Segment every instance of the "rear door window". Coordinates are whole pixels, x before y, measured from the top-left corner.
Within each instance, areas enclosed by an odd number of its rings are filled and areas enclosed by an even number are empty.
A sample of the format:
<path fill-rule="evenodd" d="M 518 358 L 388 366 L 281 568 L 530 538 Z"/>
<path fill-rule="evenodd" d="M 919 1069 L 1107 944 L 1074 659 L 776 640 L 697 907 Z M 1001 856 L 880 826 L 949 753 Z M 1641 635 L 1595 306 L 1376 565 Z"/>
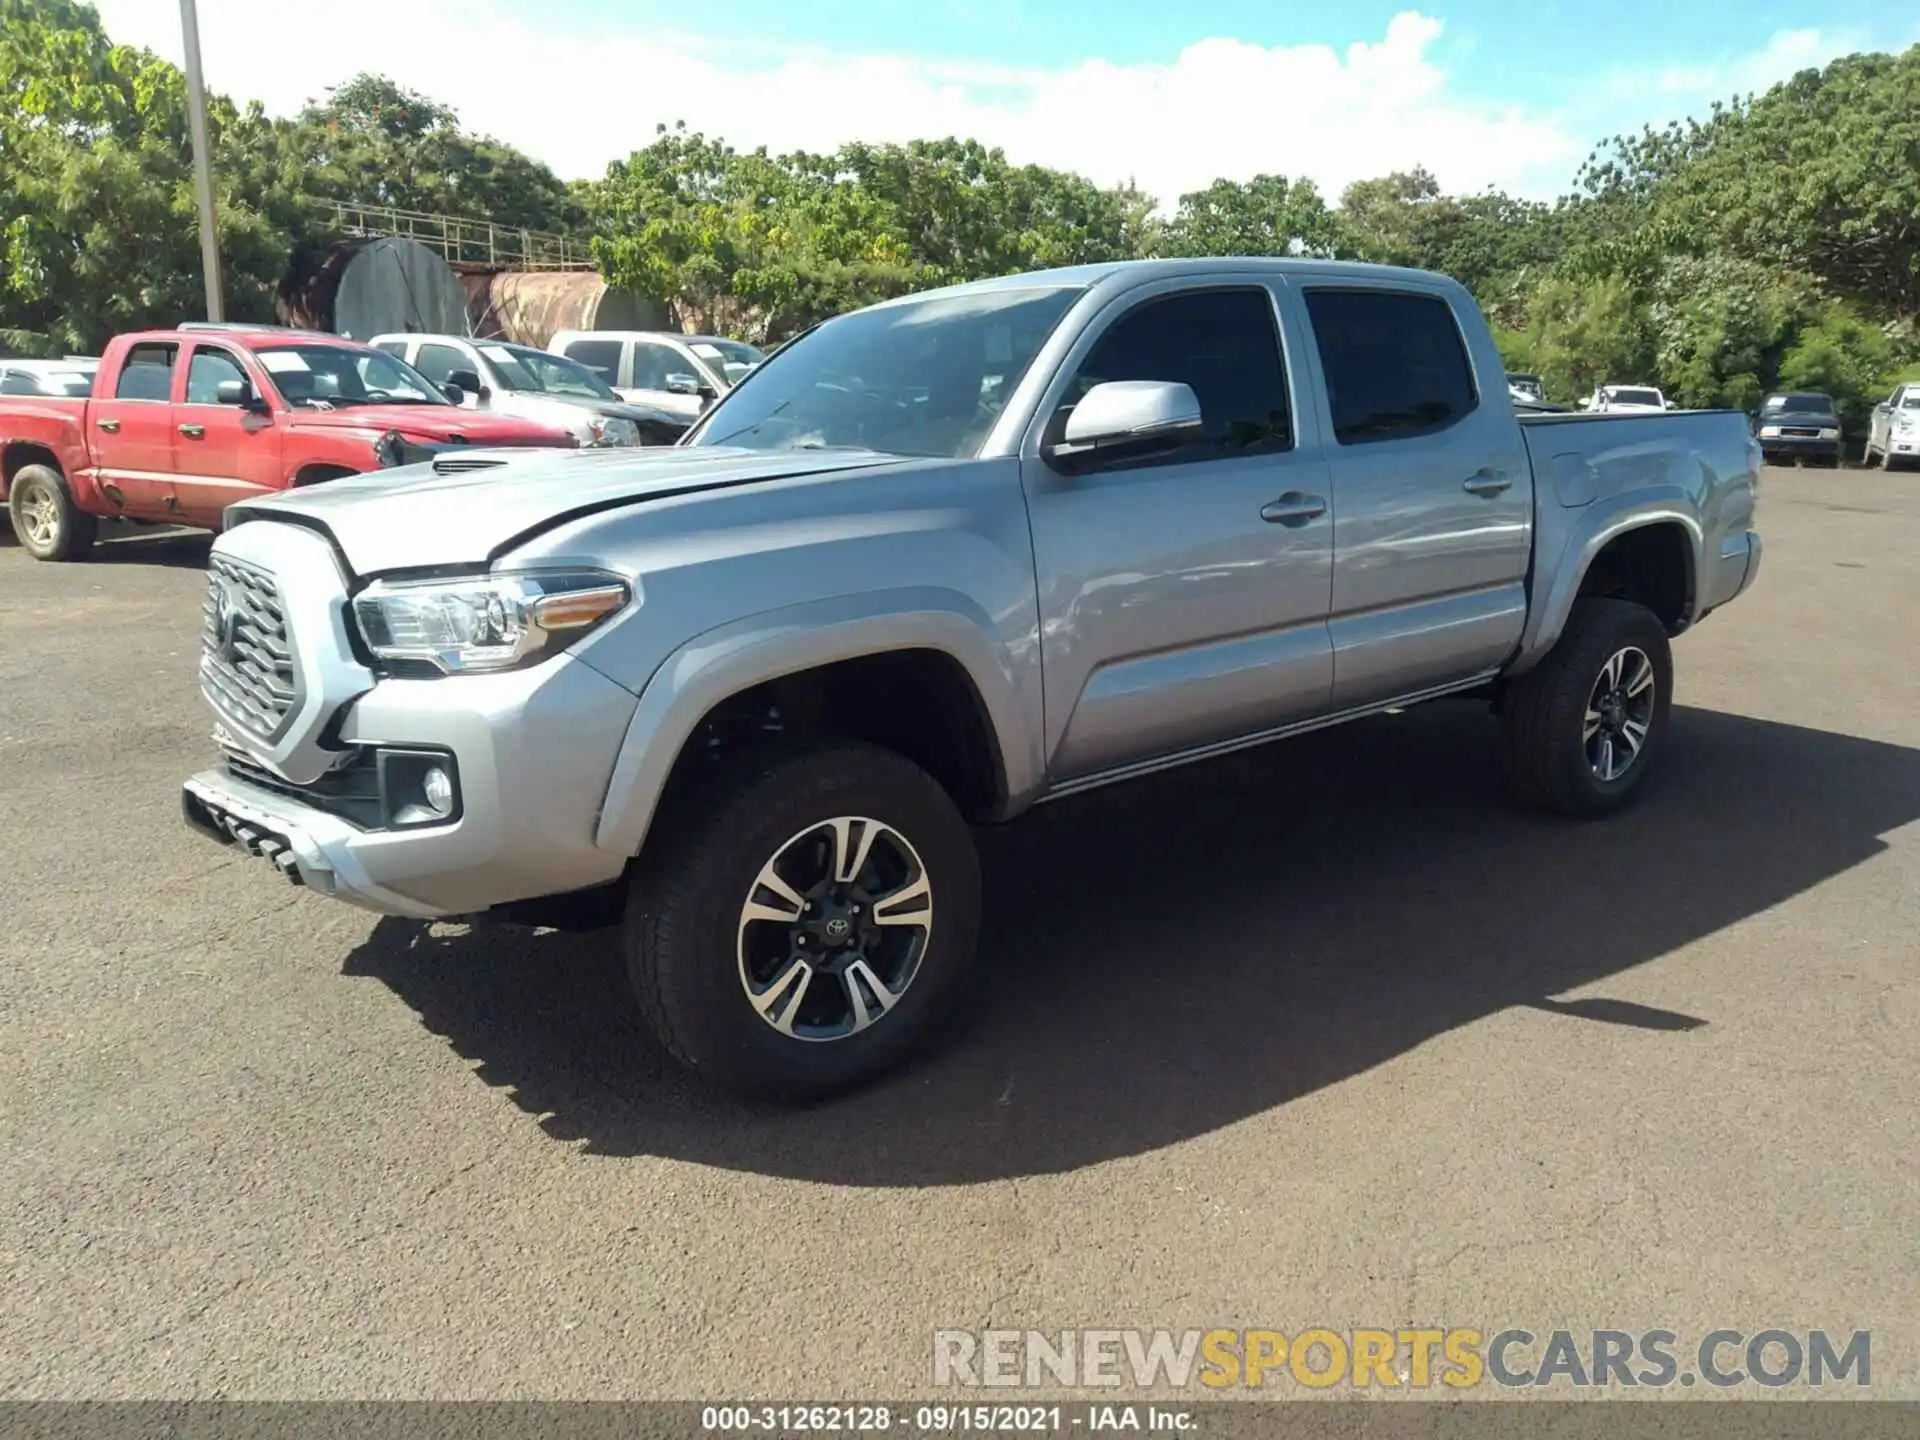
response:
<path fill-rule="evenodd" d="M 1379 290 L 1313 289 L 1305 297 L 1326 384 L 1335 437 L 1341 445 L 1372 443 L 1428 434 L 1454 425 L 1478 407 L 1470 361 L 1450 304 L 1438 296 Z"/>
<path fill-rule="evenodd" d="M 177 353 L 176 344 L 139 344 L 131 348 L 116 383 L 115 399 L 167 403 L 171 395 L 173 370 Z"/>

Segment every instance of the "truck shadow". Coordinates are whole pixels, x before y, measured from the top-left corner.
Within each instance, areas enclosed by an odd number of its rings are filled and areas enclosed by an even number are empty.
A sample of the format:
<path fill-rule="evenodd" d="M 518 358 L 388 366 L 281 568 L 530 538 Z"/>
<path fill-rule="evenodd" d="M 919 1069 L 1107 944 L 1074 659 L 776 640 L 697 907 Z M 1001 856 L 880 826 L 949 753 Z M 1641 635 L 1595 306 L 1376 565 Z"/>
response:
<path fill-rule="evenodd" d="M 1047 807 L 982 837 L 988 896 L 977 997 L 957 1031 L 933 1056 L 868 1090 L 803 1112 L 741 1104 L 684 1078 L 651 1051 L 625 993 L 617 938 L 486 930 L 442 935 L 408 922 L 384 920 L 347 961 L 347 974 L 376 976 L 555 1137 L 607 1155 L 659 1155 L 745 1171 L 872 1187 L 956 1184 L 1064 1170 L 1153 1150 L 1227 1125 L 1366 1071 L 1444 1032 L 1516 1006 L 1549 1010 L 1568 1024 L 1630 1025 L 1682 1047 L 1689 1031 L 1740 1009 L 1740 975 L 1727 973 L 1711 1014 L 1689 1017 L 1605 997 L 1553 998 L 1647 962 L 1787 900 L 1883 851 L 1881 836 L 1920 817 L 1920 750 L 1699 709 L 1676 708 L 1667 765 L 1638 807 L 1608 823 L 1584 826 L 1515 812 L 1498 790 L 1492 724 L 1480 706 L 1442 702 Z"/>

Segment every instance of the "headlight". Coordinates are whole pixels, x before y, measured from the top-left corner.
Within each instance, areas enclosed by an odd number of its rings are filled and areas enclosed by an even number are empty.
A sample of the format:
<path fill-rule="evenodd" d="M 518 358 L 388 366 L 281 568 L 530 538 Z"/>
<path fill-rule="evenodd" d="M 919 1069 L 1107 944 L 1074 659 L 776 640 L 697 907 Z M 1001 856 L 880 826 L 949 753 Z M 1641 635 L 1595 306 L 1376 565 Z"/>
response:
<path fill-rule="evenodd" d="M 1841 436 L 1839 429 L 1834 427 L 1826 427 L 1820 429 L 1818 433 L 1820 439 L 1837 439 Z"/>
<path fill-rule="evenodd" d="M 619 577 L 595 571 L 509 573 L 434 581 L 375 583 L 353 600 L 359 631 L 369 650 L 380 659 L 426 661 L 447 674 L 500 671 L 517 667 L 570 646 L 634 600 L 634 589 Z"/>
<path fill-rule="evenodd" d="M 638 426 L 632 420 L 616 417 L 607 417 L 595 414 L 589 418 L 590 443 L 601 446 L 625 446 L 638 444 L 640 437 Z"/>
<path fill-rule="evenodd" d="M 1760 430 L 1760 435 L 1764 438 L 1774 438 L 1779 436 L 1781 432 L 1780 427 L 1776 425 L 1763 425 Z"/>

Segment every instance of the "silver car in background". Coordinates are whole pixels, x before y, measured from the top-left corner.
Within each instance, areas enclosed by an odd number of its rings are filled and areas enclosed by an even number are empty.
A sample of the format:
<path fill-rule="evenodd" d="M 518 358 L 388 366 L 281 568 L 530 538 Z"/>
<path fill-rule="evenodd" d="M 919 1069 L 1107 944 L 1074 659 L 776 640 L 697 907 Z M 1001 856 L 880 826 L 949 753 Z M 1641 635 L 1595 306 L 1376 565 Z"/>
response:
<path fill-rule="evenodd" d="M 691 422 L 767 358 L 763 351 L 744 342 L 720 337 L 659 331 L 561 331 L 552 336 L 547 349 L 581 364 L 628 401 L 677 414 Z"/>

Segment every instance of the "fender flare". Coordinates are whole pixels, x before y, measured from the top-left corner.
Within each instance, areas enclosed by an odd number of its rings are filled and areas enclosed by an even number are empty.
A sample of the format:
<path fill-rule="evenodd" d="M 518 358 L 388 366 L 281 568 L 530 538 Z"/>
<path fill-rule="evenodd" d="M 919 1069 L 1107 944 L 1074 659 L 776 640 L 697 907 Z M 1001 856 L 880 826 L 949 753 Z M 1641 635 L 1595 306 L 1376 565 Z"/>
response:
<path fill-rule="evenodd" d="M 707 631 L 673 651 L 646 680 L 615 764 L 597 824 L 595 842 L 602 849 L 631 856 L 640 851 L 667 780 L 698 723 L 720 702 L 766 681 L 865 655 L 930 649 L 956 660 L 972 682 L 999 750 L 1010 809 L 1018 808 L 1041 786 L 1040 728 L 1030 710 L 1039 704 L 1036 676 L 1031 700 L 1021 697 L 1021 668 L 986 614 L 969 596 L 947 589 L 913 587 L 833 597 L 762 612 Z"/>
<path fill-rule="evenodd" d="M 1677 524 L 1687 536 L 1687 600 L 1681 629 L 1691 622 L 1699 603 L 1699 579 L 1702 567 L 1703 532 L 1690 495 L 1677 486 L 1661 486 L 1652 492 L 1644 491 L 1597 502 L 1586 508 L 1552 563 L 1548 587 L 1542 592 L 1536 579 L 1534 608 L 1509 673 L 1521 673 L 1538 663 L 1554 647 L 1564 629 L 1591 565 L 1608 543 L 1629 532 L 1662 524 Z"/>

